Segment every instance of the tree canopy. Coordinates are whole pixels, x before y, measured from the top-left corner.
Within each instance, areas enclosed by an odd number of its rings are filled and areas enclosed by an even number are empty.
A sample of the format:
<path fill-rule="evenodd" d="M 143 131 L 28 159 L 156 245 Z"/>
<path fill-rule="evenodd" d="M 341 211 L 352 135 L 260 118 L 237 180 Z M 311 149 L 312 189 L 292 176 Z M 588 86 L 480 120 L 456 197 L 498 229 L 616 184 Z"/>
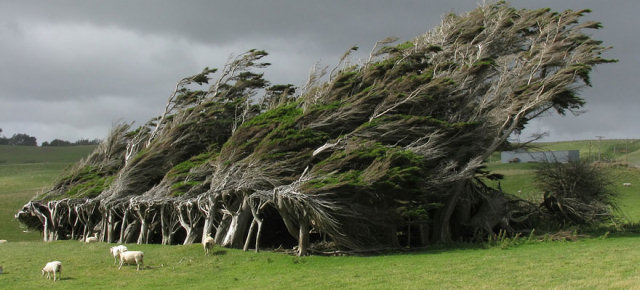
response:
<path fill-rule="evenodd" d="M 221 246 L 253 248 L 296 245 L 299 256 L 318 246 L 354 250 L 389 248 L 469 238 L 477 231 L 492 232 L 496 226 L 512 230 L 520 224 L 525 227 L 530 205 L 485 185 L 480 177 L 497 178 L 484 170 L 482 162 L 532 119 L 551 109 L 561 114 L 581 108 L 585 103 L 578 90 L 591 84 L 589 74 L 595 65 L 613 61 L 600 56 L 607 49 L 584 31 L 601 27 L 599 23 L 578 21 L 588 10 L 555 12 L 548 9 L 515 9 L 504 2 L 482 5 L 469 13 L 445 16 L 439 26 L 410 41 L 394 45 L 394 37 L 376 43 L 367 61 L 359 65 L 346 65 L 346 60 L 357 47 L 350 48 L 327 76 L 327 69 L 316 69 L 301 90 L 289 85 L 271 85 L 258 70 L 270 64 L 261 61 L 268 53 L 254 49 L 233 58 L 220 70 L 205 68 L 201 73 L 179 80 L 162 115 L 133 130 L 129 124 L 118 125 L 88 158 L 77 164 L 48 191 L 26 205 L 17 216 L 23 223 L 44 230 L 46 240 L 89 235 L 96 231 L 104 241 L 187 243 L 211 234 Z M 209 84 L 214 73 L 218 80 Z"/>

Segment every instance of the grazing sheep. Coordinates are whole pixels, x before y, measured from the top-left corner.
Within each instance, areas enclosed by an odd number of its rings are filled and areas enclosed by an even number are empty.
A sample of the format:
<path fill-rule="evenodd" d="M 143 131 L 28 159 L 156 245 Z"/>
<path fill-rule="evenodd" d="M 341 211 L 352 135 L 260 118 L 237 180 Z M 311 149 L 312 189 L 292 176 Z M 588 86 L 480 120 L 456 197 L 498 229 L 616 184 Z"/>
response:
<path fill-rule="evenodd" d="M 9 242 L 6 240 L 0 240 L 0 244 L 3 244 Z"/>
<path fill-rule="evenodd" d="M 143 259 L 144 253 L 141 251 L 126 251 L 120 253 L 120 264 L 118 269 L 122 269 L 121 268 L 125 262 L 126 263 L 129 264 L 135 262 L 137 265 L 137 270 L 139 270 L 144 267 L 143 264 Z"/>
<path fill-rule="evenodd" d="M 213 248 L 214 244 L 214 239 L 211 237 L 207 237 L 202 240 L 202 244 L 205 252 L 205 255 L 209 255 L 212 248 Z"/>
<path fill-rule="evenodd" d="M 119 246 L 112 247 L 111 246 L 110 251 L 114 258 L 114 264 L 116 264 L 119 257 L 121 253 L 126 251 L 128 250 L 126 246 L 122 245 L 117 245 Z"/>
<path fill-rule="evenodd" d="M 88 237 L 85 239 L 85 243 L 94 243 L 98 242 L 98 240 L 97 233 L 92 237 Z"/>
<path fill-rule="evenodd" d="M 60 273 L 61 276 L 61 273 L 62 265 L 60 261 L 55 261 L 47 263 L 41 270 L 42 276 L 44 276 L 46 272 L 47 276 L 47 279 L 50 279 L 51 273 L 53 273 L 53 279 L 55 283 L 56 277 L 57 279 L 56 273 Z"/>
<path fill-rule="evenodd" d="M 630 183 L 623 183 L 623 186 L 626 187 L 630 187 L 633 185 Z"/>

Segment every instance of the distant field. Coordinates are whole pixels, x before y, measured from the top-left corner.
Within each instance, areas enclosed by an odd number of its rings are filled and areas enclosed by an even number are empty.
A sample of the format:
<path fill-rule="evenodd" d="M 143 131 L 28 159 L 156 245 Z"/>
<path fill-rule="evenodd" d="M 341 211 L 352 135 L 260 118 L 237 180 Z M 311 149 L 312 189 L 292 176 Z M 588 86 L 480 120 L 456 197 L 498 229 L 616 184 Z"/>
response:
<path fill-rule="evenodd" d="M 553 142 L 546 142 L 536 143 L 533 145 L 543 150 L 580 150 L 580 155 L 582 159 L 594 161 L 600 160 L 605 161 L 618 161 L 627 162 L 636 166 L 640 166 L 640 140 L 636 139 L 618 139 L 614 140 L 591 140 L 575 141 Z"/>
<path fill-rule="evenodd" d="M 94 145 L 74 146 L 52 147 L 20 146 L 16 146 L 0 145 L 0 165 L 5 164 L 43 163 L 73 163 L 92 152 L 97 147 Z"/>
<path fill-rule="evenodd" d="M 22 146 L 12 146 L 0 145 L 0 239 L 14 240 L 40 240 L 40 233 L 36 232 L 24 233 L 19 224 L 14 218 L 14 214 L 29 200 L 48 186 L 62 173 L 63 169 L 87 155 L 97 146 L 48 147 Z"/>
<path fill-rule="evenodd" d="M 595 161 L 599 159 L 605 161 L 614 161 L 629 165 L 629 167 L 619 167 L 607 169 L 613 181 L 614 189 L 620 194 L 618 204 L 621 210 L 618 214 L 632 222 L 640 223 L 640 140 L 634 139 L 626 140 L 595 140 L 573 141 L 542 143 L 533 143 L 533 150 L 547 151 L 564 150 L 580 150 L 581 159 Z M 504 180 L 500 181 L 501 186 L 504 191 L 534 201 L 542 201 L 542 196 L 535 186 L 533 179 L 536 163 L 500 163 L 500 152 L 495 152 L 487 163 L 489 170 L 505 175 Z M 631 187 L 623 187 L 622 184 L 628 182 L 635 185 Z M 496 188 L 498 182 L 488 182 Z"/>

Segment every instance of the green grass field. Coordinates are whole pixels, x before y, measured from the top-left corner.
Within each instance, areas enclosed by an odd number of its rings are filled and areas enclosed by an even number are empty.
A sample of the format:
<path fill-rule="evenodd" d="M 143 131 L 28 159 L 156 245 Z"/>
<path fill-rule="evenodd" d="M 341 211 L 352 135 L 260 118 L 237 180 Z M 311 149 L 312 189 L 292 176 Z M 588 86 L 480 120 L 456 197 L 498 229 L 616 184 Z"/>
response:
<path fill-rule="evenodd" d="M 215 248 L 213 256 L 204 256 L 200 245 L 178 246 L 144 245 L 126 245 L 131 249 L 145 251 L 146 270 L 137 271 L 133 265 L 118 270 L 109 254 L 110 243 L 83 244 L 77 241 L 39 242 L 19 242 L 0 245 L 0 255 L 6 273 L 0 275 L 0 284 L 3 289 L 37 289 L 54 284 L 40 276 L 39 270 L 47 261 L 60 260 L 63 264 L 62 280 L 55 282 L 57 289 L 111 289 L 116 288 L 139 289 L 218 289 L 344 289 L 414 289 L 419 288 L 474 289 L 587 288 L 595 289 L 610 288 L 629 289 L 640 285 L 639 263 L 640 259 L 639 237 L 621 237 L 595 238 L 569 242 L 540 242 L 508 248 L 468 248 L 435 249 L 403 254 L 394 254 L 365 257 L 295 257 L 273 252 L 244 252 L 240 250 Z"/>
<path fill-rule="evenodd" d="M 18 146 L 0 145 L 0 164 L 16 164 L 39 163 L 72 163 L 87 155 L 93 151 L 96 146 L 94 145 L 73 146 L 55 147 Z"/>
<path fill-rule="evenodd" d="M 44 153 L 34 149 L 9 148 L 13 153 L 2 152 L 7 147 L 0 147 L 0 166 L 0 238 L 10 241 L 0 245 L 0 264 L 5 270 L 0 276 L 0 289 L 37 289 L 50 286 L 55 283 L 40 276 L 40 270 L 47 261 L 60 260 L 63 264 L 62 280 L 55 282 L 56 289 L 111 289 L 116 288 L 139 289 L 159 288 L 198 289 L 230 288 L 239 289 L 257 288 L 264 289 L 301 288 L 324 289 L 330 288 L 371 289 L 426 288 L 430 289 L 453 288 L 477 289 L 582 288 L 598 289 L 605 288 L 631 289 L 640 286 L 640 234 L 617 234 L 597 236 L 576 241 L 520 241 L 511 246 L 503 248 L 497 246 L 485 248 L 481 245 L 462 244 L 445 247 L 431 247 L 420 251 L 364 257 L 325 257 L 321 256 L 297 257 L 275 252 L 244 252 L 234 249 L 215 248 L 213 256 L 204 256 L 201 245 L 173 246 L 128 244 L 129 250 L 144 250 L 146 270 L 137 272 L 134 266 L 126 266 L 118 271 L 108 250 L 113 244 L 102 243 L 86 244 L 76 241 L 42 242 L 39 233 L 23 233 L 12 217 L 19 207 L 53 181 L 64 168 L 90 151 L 74 150 Z M 535 189 L 531 181 L 534 164 L 507 164 L 491 163 L 490 168 L 508 176 L 502 183 L 504 191 L 535 195 Z M 625 215 L 636 221 L 640 218 L 640 194 L 638 190 L 640 174 L 638 169 L 623 168 L 613 171 L 617 183 L 633 181 L 634 187 L 621 187 L 620 203 Z"/>
<path fill-rule="evenodd" d="M 96 146 L 48 147 L 22 146 L 14 146 L 0 145 L 0 239 L 13 240 L 36 240 L 40 239 L 39 233 L 30 232 L 25 234 L 13 217 L 16 212 L 29 200 L 48 186 L 60 175 L 63 169 L 90 153 Z"/>

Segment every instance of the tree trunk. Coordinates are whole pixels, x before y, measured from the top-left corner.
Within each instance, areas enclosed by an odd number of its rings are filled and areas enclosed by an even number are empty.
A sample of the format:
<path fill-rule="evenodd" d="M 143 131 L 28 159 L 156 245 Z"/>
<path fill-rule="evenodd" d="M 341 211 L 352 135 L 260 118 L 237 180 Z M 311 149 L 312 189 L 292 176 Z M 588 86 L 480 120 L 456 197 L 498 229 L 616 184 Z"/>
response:
<path fill-rule="evenodd" d="M 123 234 L 122 241 L 122 243 L 131 243 L 134 241 L 135 237 L 135 233 L 138 228 L 139 224 L 140 223 L 136 220 L 135 220 L 129 224 L 126 228 Z"/>
<path fill-rule="evenodd" d="M 254 229 L 257 223 L 255 219 L 255 217 L 251 224 L 248 231 L 247 237 L 244 244 L 243 251 L 247 251 L 249 247 L 250 242 L 253 237 Z"/>
<path fill-rule="evenodd" d="M 114 235 L 115 233 L 115 225 L 116 221 L 115 220 L 114 214 L 109 208 L 108 210 L 107 224 L 106 231 L 106 241 L 110 243 L 112 243 L 115 239 Z"/>
<path fill-rule="evenodd" d="M 125 206 L 125 208 L 122 219 L 122 224 L 120 230 L 120 236 L 118 242 L 119 243 L 124 243 L 125 241 L 125 233 L 129 225 L 128 220 L 128 210 Z"/>
<path fill-rule="evenodd" d="M 259 252 L 260 238 L 261 237 L 263 221 L 261 220 L 257 220 L 258 227 L 255 242 L 255 251 L 256 253 Z"/>
<path fill-rule="evenodd" d="M 229 247 L 240 248 L 242 245 L 244 235 L 247 230 L 251 216 L 250 208 L 247 202 L 244 200 L 241 206 L 236 213 L 232 215 L 230 224 L 227 232 L 223 241 L 221 245 Z"/>
<path fill-rule="evenodd" d="M 44 242 L 47 242 L 48 240 L 48 235 L 49 237 L 48 230 L 49 224 L 47 220 L 45 215 L 43 213 L 36 209 L 35 209 L 31 211 L 36 214 L 36 215 L 39 219 L 43 225 L 43 238 Z"/>
<path fill-rule="evenodd" d="M 92 216 L 89 216 L 86 224 L 85 225 L 83 237 L 83 241 L 86 241 L 87 237 L 89 237 L 93 235 L 94 229 L 94 223 L 91 217 Z"/>
<path fill-rule="evenodd" d="M 185 227 L 186 233 L 186 235 L 183 245 L 188 245 L 192 244 L 196 241 L 197 237 L 196 230 L 194 226 L 187 226 L 189 227 Z"/>
<path fill-rule="evenodd" d="M 304 219 L 300 219 L 298 246 L 298 256 L 304 256 L 308 255 L 309 239 L 309 230 L 310 230 L 308 221 L 307 221 L 303 218 Z"/>
<path fill-rule="evenodd" d="M 70 239 L 74 240 L 77 239 L 77 231 L 79 220 L 79 218 L 77 214 L 75 216 L 75 220 L 73 224 L 72 225 L 71 230 L 71 234 Z"/>
<path fill-rule="evenodd" d="M 144 244 L 147 239 L 149 228 L 148 229 L 148 224 L 144 219 L 140 219 L 141 226 L 140 231 L 137 242 L 137 244 Z"/>
<path fill-rule="evenodd" d="M 216 244 L 220 245 L 225 237 L 229 227 L 231 223 L 231 215 L 229 214 L 224 214 L 216 230 L 216 233 L 214 239 Z"/>
<path fill-rule="evenodd" d="M 202 231 L 202 237 L 203 241 L 206 237 L 211 237 L 214 227 L 216 212 L 217 209 L 215 199 L 210 194 L 206 196 L 202 196 L 197 200 L 197 205 L 200 211 L 204 217 L 204 223 Z M 202 199 L 206 197 L 205 201 Z"/>
<path fill-rule="evenodd" d="M 214 226 L 215 213 L 214 210 L 210 210 L 203 214 L 205 214 L 204 224 L 202 234 L 202 239 L 206 238 L 207 237 L 211 237 L 211 236 Z"/>
<path fill-rule="evenodd" d="M 451 217 L 452 215 L 464 188 L 465 182 L 460 180 L 454 187 L 454 191 L 449 197 L 445 206 L 441 209 L 437 218 L 434 225 L 434 239 L 439 242 L 447 243 L 452 241 L 452 238 L 450 225 Z"/>
<path fill-rule="evenodd" d="M 425 246 L 428 244 L 429 238 L 429 228 L 428 224 L 422 223 L 418 226 L 420 237 L 420 246 Z"/>
<path fill-rule="evenodd" d="M 160 211 L 160 216 L 162 239 L 162 245 L 169 245 L 173 243 L 173 239 L 174 235 L 177 230 L 178 223 L 176 215 L 170 203 L 161 205 Z"/>
<path fill-rule="evenodd" d="M 186 245 L 194 243 L 198 236 L 197 230 L 198 224 L 201 218 L 201 215 L 198 208 L 196 203 L 191 200 L 180 203 L 177 207 L 180 225 L 184 228 L 186 232 L 186 236 L 183 244 Z"/>

